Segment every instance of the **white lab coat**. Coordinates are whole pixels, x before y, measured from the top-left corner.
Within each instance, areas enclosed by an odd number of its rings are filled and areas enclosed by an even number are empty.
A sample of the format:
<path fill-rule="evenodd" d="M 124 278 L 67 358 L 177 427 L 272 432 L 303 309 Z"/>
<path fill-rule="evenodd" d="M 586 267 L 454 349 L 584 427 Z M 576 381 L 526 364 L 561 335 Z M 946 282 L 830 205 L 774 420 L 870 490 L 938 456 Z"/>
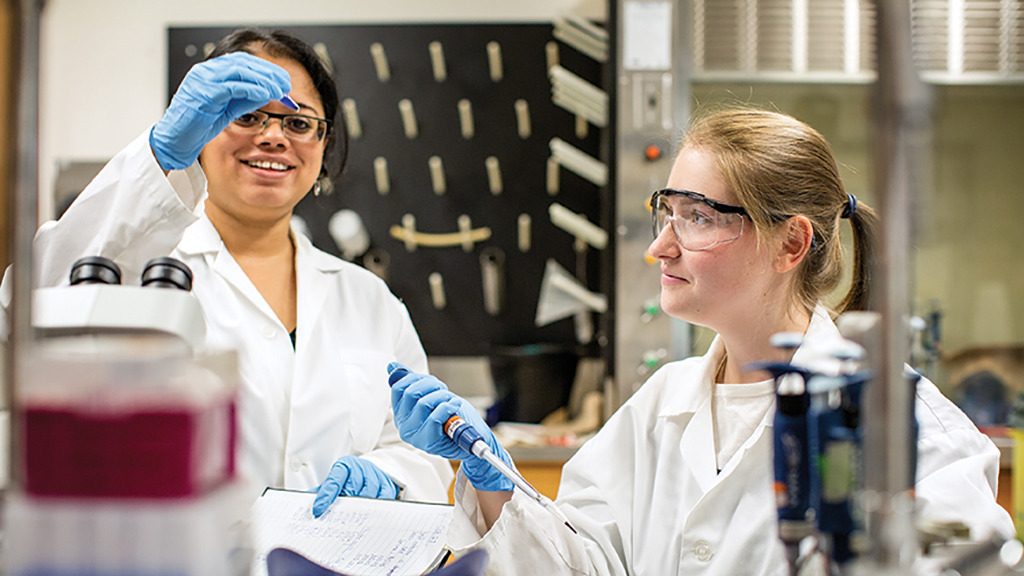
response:
<path fill-rule="evenodd" d="M 43 224 L 35 238 L 37 287 L 66 284 L 71 264 L 82 256 L 99 255 L 115 260 L 122 269 L 124 284 L 139 284 L 142 267 L 151 258 L 170 255 L 185 262 L 193 270 L 193 293 L 200 302 L 206 321 L 206 347 L 238 350 L 242 385 L 239 399 L 240 471 L 254 487 L 275 486 L 306 491 L 320 485 L 339 456 L 354 454 L 373 462 L 404 488 L 402 499 L 445 502 L 453 473 L 447 460 L 424 453 L 401 441 L 393 421 L 386 364 L 397 359 L 419 373 L 427 370 L 426 357 L 406 309 L 375 274 L 315 249 L 305 236 L 293 232 L 297 286 L 297 344 L 294 351 L 286 329 L 228 251 L 200 206 L 206 194 L 206 179 L 198 163 L 165 177 L 150 150 L 147 131 L 111 160 L 59 221 Z"/>
<path fill-rule="evenodd" d="M 517 492 L 490 531 L 481 539 L 483 525 L 474 490 L 467 490 L 467 480 L 460 472 L 456 484 L 456 514 L 449 532 L 449 542 L 459 553 L 469 547 L 484 547 L 492 555 L 487 574 L 692 575 L 782 575 L 788 572 L 779 539 L 772 478 L 772 409 L 761 421 L 754 433 L 718 474 L 712 435 L 711 405 L 712 379 L 725 348 L 717 338 L 705 356 L 670 363 L 659 370 L 564 467 L 557 504 L 580 533 L 575 535 L 536 504 Z M 918 384 L 916 409 L 920 427 L 916 495 L 923 519 L 960 519 L 970 526 L 975 539 L 995 532 L 1008 537 L 1014 534 L 1010 517 L 995 501 L 999 453 L 995 446 L 926 379 Z M 823 308 L 818 308 L 793 362 L 831 373 L 837 366 L 821 354 L 842 337 Z"/>

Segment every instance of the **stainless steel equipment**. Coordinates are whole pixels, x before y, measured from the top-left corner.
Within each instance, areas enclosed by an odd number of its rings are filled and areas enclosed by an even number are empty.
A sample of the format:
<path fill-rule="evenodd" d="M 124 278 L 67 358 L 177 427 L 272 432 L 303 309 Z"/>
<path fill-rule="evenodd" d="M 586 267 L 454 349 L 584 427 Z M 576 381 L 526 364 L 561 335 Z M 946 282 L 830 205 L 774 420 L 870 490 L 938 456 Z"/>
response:
<path fill-rule="evenodd" d="M 617 397 L 609 400 L 613 408 L 624 402 L 661 363 L 690 356 L 690 326 L 661 313 L 659 304 L 660 284 L 657 263 L 645 253 L 652 239 L 647 201 L 652 191 L 663 186 L 670 171 L 676 145 L 689 113 L 691 56 L 689 3 L 681 0 L 646 1 L 626 0 L 615 2 L 611 11 L 617 32 L 614 53 L 617 98 L 614 130 L 615 152 L 614 180 L 616 193 L 615 248 L 615 342 L 614 373 Z"/>

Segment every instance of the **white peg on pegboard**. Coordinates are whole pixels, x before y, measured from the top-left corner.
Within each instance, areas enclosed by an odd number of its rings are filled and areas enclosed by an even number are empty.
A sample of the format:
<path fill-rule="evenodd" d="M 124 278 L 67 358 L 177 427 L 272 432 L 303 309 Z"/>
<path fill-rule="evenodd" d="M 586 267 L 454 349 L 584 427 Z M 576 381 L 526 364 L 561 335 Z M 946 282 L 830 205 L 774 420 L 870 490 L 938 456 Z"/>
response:
<path fill-rule="evenodd" d="M 457 219 L 457 224 L 459 229 L 459 233 L 463 240 L 462 245 L 464 252 L 472 252 L 474 246 L 474 242 L 472 232 L 472 224 L 471 217 L 466 214 L 462 214 Z"/>
<path fill-rule="evenodd" d="M 498 82 L 502 80 L 503 76 L 503 64 L 502 60 L 501 47 L 499 43 L 495 41 L 492 41 L 487 44 L 487 51 L 490 75 L 493 82 Z"/>
<path fill-rule="evenodd" d="M 553 41 L 549 41 L 545 46 L 546 64 L 547 69 L 549 70 L 554 67 L 559 65 L 560 61 L 559 56 L 559 48 L 557 42 Z"/>
<path fill-rule="evenodd" d="M 386 158 L 381 156 L 374 159 L 374 168 L 375 182 L 378 193 L 382 195 L 387 195 L 390 191 L 390 183 L 388 171 L 388 164 Z"/>
<path fill-rule="evenodd" d="M 499 161 L 496 156 L 489 156 L 485 161 L 489 185 L 492 195 L 500 195 L 503 190 L 503 186 Z"/>
<path fill-rule="evenodd" d="M 405 249 L 409 252 L 413 252 L 417 250 L 416 220 L 415 215 L 408 213 L 403 215 L 401 221 L 401 225 L 404 238 Z"/>
<path fill-rule="evenodd" d="M 446 307 L 446 297 L 444 287 L 443 278 L 441 274 L 437 272 L 433 272 L 428 277 L 428 281 L 430 289 L 432 303 L 435 309 L 442 310 Z"/>
<path fill-rule="evenodd" d="M 460 122 L 461 135 L 466 139 L 471 139 L 474 134 L 474 123 L 471 102 L 467 99 L 462 99 L 457 103 Z"/>
<path fill-rule="evenodd" d="M 326 69 L 334 73 L 333 63 L 328 50 L 326 44 L 322 42 L 318 42 L 313 45 L 314 51 L 324 65 Z"/>
<path fill-rule="evenodd" d="M 378 42 L 374 42 L 370 47 L 371 55 L 373 59 L 378 79 L 381 82 L 387 82 L 390 78 L 390 69 L 383 45 Z"/>
<path fill-rule="evenodd" d="M 554 157 L 549 157 L 547 161 L 546 172 L 546 189 L 549 195 L 555 195 L 559 192 L 560 182 L 560 165 Z"/>
<path fill-rule="evenodd" d="M 531 245 L 531 231 L 532 219 L 530 215 L 526 213 L 521 213 L 517 219 L 517 232 L 518 247 L 521 252 L 529 252 Z"/>
<path fill-rule="evenodd" d="M 408 99 L 403 99 L 399 101 L 399 108 L 401 115 L 405 134 L 408 139 L 415 139 L 418 134 L 418 130 L 415 113 L 412 102 Z"/>
<path fill-rule="evenodd" d="M 581 52 L 600 62 L 606 62 L 608 58 L 609 36 L 607 32 L 576 15 L 569 13 L 554 19 L 553 24 L 554 28 L 553 33 L 554 37 Z"/>
<path fill-rule="evenodd" d="M 428 46 L 434 77 L 437 82 L 444 82 L 447 77 L 447 73 L 442 44 L 438 41 L 432 41 Z"/>
<path fill-rule="evenodd" d="M 436 155 L 428 158 L 428 163 L 430 172 L 432 187 L 435 194 L 442 195 L 446 192 L 446 184 L 442 158 Z"/>
<path fill-rule="evenodd" d="M 604 186 L 607 182 L 607 168 L 606 164 L 558 138 L 552 138 L 549 144 L 553 158 L 556 162 L 598 186 Z"/>
<path fill-rule="evenodd" d="M 575 133 L 578 139 L 584 139 L 588 136 L 589 130 L 589 124 L 588 119 L 578 114 L 575 118 Z"/>
<path fill-rule="evenodd" d="M 346 98 L 342 103 L 342 107 L 348 134 L 351 139 L 357 139 L 363 134 L 355 100 L 351 98 Z"/>
<path fill-rule="evenodd" d="M 518 134 L 521 139 L 528 139 L 532 133 L 530 120 L 529 105 L 525 99 L 519 99 L 515 101 L 514 106 L 516 117 Z"/>

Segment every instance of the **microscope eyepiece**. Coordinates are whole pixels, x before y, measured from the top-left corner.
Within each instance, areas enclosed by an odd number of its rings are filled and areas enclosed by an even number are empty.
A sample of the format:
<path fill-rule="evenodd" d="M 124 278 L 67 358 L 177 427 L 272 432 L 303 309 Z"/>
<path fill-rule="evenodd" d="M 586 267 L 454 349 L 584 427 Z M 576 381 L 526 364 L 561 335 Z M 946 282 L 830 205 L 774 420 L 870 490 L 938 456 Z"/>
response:
<path fill-rule="evenodd" d="M 73 264 L 70 274 L 70 282 L 71 286 L 82 284 L 106 284 L 117 285 L 121 283 L 121 271 L 117 264 L 111 260 L 100 256 L 82 257 Z"/>
<path fill-rule="evenodd" d="M 191 291 L 193 275 L 188 266 L 179 260 L 169 257 L 151 259 L 144 267 L 141 283 L 143 287 L 171 288 L 187 291 Z"/>

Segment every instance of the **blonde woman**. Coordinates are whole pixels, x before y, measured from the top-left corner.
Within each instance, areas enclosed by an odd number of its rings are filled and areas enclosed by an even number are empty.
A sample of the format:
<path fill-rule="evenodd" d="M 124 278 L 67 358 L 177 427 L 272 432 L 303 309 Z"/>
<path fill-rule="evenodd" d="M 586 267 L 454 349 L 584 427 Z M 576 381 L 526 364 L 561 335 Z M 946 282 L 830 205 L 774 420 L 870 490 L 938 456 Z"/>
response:
<path fill-rule="evenodd" d="M 752 362 L 778 356 L 768 340 L 775 332 L 803 332 L 805 340 L 790 361 L 830 373 L 838 368 L 828 354 L 841 339 L 832 315 L 866 306 L 876 217 L 871 209 L 845 192 L 829 144 L 811 127 L 782 114 L 746 109 L 718 111 L 698 119 L 688 132 L 665 189 L 653 194 L 656 237 L 648 251 L 661 262 L 661 307 L 672 316 L 718 332 L 706 355 L 664 365 L 565 466 L 556 504 L 575 526 L 576 534 L 467 454 L 456 483 L 457 513 L 449 535 L 454 548 L 480 547 L 492 554 L 488 573 L 560 575 L 787 574 L 788 566 L 778 537 L 772 466 L 773 383 L 766 374 L 743 369 Z M 918 384 L 916 409 L 920 427 L 916 493 L 922 518 L 965 521 L 975 538 L 1014 534 L 1009 516 L 995 501 L 999 450 L 929 381 Z M 396 383 L 391 394 L 399 430 L 407 442 L 448 458 L 458 454 L 441 434 L 439 424 L 457 412 L 481 430 L 494 451 L 508 457 L 469 405 L 431 377 L 412 373 Z M 843 220 L 852 224 L 854 261 L 852 288 L 834 312 L 820 303 L 838 284 L 843 273 L 839 232 Z"/>

